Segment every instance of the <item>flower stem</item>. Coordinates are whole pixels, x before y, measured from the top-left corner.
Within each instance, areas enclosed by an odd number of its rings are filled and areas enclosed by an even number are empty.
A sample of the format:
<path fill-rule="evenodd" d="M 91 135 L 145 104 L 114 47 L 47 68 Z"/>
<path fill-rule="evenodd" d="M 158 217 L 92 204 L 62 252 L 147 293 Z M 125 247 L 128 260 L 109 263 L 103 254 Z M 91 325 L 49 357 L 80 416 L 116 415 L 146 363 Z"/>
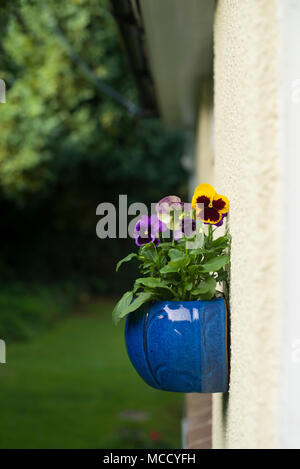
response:
<path fill-rule="evenodd" d="M 174 247 L 175 241 L 175 214 L 173 210 L 172 214 L 173 220 L 173 235 L 172 244 Z"/>
<path fill-rule="evenodd" d="M 208 237 L 209 245 L 213 240 L 213 229 L 211 224 L 209 224 L 208 227 Z"/>

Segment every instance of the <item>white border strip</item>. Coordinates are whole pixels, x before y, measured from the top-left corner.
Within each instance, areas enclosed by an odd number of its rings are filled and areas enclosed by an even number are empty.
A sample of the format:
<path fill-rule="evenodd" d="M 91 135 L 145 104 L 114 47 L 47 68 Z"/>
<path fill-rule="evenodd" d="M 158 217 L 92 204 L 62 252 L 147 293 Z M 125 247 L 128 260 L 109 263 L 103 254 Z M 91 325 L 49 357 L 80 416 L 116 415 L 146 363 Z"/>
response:
<path fill-rule="evenodd" d="M 280 33 L 281 33 L 279 48 L 280 76 L 279 103 L 280 117 L 280 143 L 281 151 L 280 160 L 282 175 L 282 193 L 281 222 L 282 230 L 281 253 L 281 300 L 280 349 L 279 395 L 278 410 L 278 448 L 300 448 L 300 299 L 299 292 L 300 252 L 300 91 L 300 0 L 278 0 Z"/>

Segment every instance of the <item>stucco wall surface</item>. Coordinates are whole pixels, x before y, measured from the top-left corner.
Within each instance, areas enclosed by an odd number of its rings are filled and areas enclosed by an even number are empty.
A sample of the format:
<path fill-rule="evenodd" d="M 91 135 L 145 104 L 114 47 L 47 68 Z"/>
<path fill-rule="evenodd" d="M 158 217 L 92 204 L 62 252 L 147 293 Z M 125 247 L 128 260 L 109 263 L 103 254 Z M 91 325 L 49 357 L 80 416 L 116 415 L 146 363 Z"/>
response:
<path fill-rule="evenodd" d="M 204 183 L 214 184 L 214 172 L 213 127 L 213 102 L 212 79 L 202 83 L 200 94 L 200 99 L 197 124 L 195 152 L 196 156 L 196 180 L 197 184 Z"/>
<path fill-rule="evenodd" d="M 231 203 L 230 228 L 232 236 L 231 295 L 231 369 L 230 390 L 228 394 L 214 396 L 213 411 L 213 447 L 218 448 L 267 448 L 276 446 L 276 404 L 278 356 L 279 280 L 279 217 L 280 195 L 278 135 L 278 39 L 277 0 L 218 0 L 215 18 L 215 185 L 218 192 L 229 197 Z"/>

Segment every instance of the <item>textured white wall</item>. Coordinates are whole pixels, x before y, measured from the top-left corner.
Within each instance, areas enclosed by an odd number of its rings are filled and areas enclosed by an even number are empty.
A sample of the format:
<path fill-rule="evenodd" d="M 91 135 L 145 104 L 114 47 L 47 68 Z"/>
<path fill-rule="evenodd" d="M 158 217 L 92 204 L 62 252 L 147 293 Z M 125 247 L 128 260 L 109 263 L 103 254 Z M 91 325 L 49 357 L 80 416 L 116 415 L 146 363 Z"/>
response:
<path fill-rule="evenodd" d="M 213 125 L 213 101 L 212 80 L 208 80 L 202 83 L 200 94 L 200 99 L 198 117 L 196 135 L 196 144 L 195 148 L 196 152 L 196 183 L 194 184 L 193 193 L 197 184 L 204 183 L 214 184 L 214 158 Z"/>
<path fill-rule="evenodd" d="M 278 21 L 276 0 L 218 0 L 215 19 L 215 184 L 217 191 L 229 197 L 231 203 L 230 226 L 232 237 L 231 298 L 231 370 L 230 391 L 228 395 L 218 395 L 214 397 L 213 423 L 213 445 L 217 448 L 266 448 L 276 446 L 276 421 L 278 374 L 279 265 L 280 201 L 278 122 Z"/>

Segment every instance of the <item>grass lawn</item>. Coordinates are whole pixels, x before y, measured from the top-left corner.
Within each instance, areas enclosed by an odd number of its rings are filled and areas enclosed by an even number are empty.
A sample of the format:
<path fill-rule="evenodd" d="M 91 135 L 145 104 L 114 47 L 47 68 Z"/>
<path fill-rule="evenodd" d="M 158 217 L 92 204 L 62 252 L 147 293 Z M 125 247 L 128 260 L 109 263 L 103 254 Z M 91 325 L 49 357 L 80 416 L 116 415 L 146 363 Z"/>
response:
<path fill-rule="evenodd" d="M 132 367 L 126 353 L 124 341 L 124 322 L 117 327 L 112 325 L 111 316 L 112 302 L 103 301 L 83 307 L 81 312 L 58 323 L 47 332 L 40 335 L 30 342 L 20 343 L 7 343 L 7 363 L 0 366 L 0 448 L 120 448 L 181 447 L 180 423 L 182 414 L 183 398 L 181 394 L 162 392 L 148 387 L 138 376 Z"/>

